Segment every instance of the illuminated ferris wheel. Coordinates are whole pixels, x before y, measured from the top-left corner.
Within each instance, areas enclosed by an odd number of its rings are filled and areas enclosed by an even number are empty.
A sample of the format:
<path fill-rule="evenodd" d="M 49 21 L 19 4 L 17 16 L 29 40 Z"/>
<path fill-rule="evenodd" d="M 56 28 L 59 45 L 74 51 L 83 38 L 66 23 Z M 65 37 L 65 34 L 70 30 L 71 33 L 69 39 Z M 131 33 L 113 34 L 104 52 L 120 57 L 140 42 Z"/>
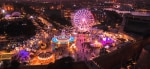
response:
<path fill-rule="evenodd" d="M 72 22 L 75 27 L 80 31 L 85 32 L 85 31 L 89 31 L 90 29 L 93 25 L 95 21 L 94 18 L 93 14 L 91 13 L 92 12 L 86 9 L 80 9 L 82 10 L 78 10 L 74 15 L 73 18 L 73 22 Z"/>

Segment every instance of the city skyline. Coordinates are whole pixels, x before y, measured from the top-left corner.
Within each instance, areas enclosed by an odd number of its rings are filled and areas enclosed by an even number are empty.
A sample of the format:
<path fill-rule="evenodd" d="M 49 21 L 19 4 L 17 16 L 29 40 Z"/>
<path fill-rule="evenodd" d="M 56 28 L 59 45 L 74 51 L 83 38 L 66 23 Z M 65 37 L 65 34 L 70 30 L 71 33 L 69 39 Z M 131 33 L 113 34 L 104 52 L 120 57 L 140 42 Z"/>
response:
<path fill-rule="evenodd" d="M 150 41 L 150 9 L 150 5 L 148 0 L 125 0 L 127 1 L 121 0 L 0 0 L 0 69 L 145 69 L 149 68 L 150 62 L 144 62 L 149 60 L 145 59 L 150 53 L 147 56 L 140 50 L 149 51 L 143 47 L 149 45 Z M 144 55 L 144 57 L 140 57 Z"/>

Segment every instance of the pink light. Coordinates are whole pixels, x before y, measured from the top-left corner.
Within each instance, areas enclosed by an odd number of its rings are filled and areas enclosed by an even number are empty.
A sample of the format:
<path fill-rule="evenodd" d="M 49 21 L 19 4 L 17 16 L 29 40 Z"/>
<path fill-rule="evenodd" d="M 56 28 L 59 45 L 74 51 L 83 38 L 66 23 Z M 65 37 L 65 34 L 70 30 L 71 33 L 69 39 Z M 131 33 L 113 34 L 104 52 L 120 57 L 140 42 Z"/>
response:
<path fill-rule="evenodd" d="M 107 49 L 111 46 L 106 45 L 105 48 Z"/>
<path fill-rule="evenodd" d="M 106 41 L 106 38 L 103 38 L 103 41 Z"/>
<path fill-rule="evenodd" d="M 110 38 L 107 39 L 110 40 Z"/>
<path fill-rule="evenodd" d="M 72 22 L 74 26 L 75 26 L 79 29 L 78 30 L 82 32 L 89 31 L 90 27 L 94 24 L 95 20 L 94 22 L 94 18 L 91 12 L 92 11 L 90 11 L 86 9 L 80 9 L 82 10 L 78 10 L 74 15 L 73 18 L 73 22 Z M 90 17 L 90 18 L 89 19 L 89 17 Z"/>
<path fill-rule="evenodd" d="M 85 18 L 83 18 L 82 21 L 85 22 Z"/>

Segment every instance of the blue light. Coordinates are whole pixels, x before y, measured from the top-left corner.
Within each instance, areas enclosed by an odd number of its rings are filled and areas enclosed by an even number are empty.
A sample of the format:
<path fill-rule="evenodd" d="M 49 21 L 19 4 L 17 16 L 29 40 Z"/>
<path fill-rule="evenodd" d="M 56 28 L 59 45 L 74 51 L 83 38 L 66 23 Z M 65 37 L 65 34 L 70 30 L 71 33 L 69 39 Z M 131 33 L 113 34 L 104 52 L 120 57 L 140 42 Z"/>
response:
<path fill-rule="evenodd" d="M 58 43 L 58 39 L 54 37 L 53 39 L 52 37 L 52 41 L 55 43 Z M 72 42 L 76 39 L 75 38 L 71 36 L 69 39 L 69 42 Z M 61 42 L 61 44 L 67 44 L 67 42 Z"/>
<path fill-rule="evenodd" d="M 71 36 L 69 40 L 69 42 L 73 42 L 75 39 L 75 38 Z"/>
<path fill-rule="evenodd" d="M 53 39 L 52 37 L 52 41 L 56 43 L 58 42 L 57 38 L 54 37 Z"/>

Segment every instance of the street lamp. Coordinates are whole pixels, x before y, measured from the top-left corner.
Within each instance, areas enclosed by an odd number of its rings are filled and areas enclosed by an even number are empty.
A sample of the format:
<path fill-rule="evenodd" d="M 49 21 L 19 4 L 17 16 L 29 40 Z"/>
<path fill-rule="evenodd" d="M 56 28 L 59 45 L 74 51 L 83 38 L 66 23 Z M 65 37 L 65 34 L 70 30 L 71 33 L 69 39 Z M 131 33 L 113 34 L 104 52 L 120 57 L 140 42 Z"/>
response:
<path fill-rule="evenodd" d="M 0 11 L 4 14 L 6 11 L 3 9 Z"/>

